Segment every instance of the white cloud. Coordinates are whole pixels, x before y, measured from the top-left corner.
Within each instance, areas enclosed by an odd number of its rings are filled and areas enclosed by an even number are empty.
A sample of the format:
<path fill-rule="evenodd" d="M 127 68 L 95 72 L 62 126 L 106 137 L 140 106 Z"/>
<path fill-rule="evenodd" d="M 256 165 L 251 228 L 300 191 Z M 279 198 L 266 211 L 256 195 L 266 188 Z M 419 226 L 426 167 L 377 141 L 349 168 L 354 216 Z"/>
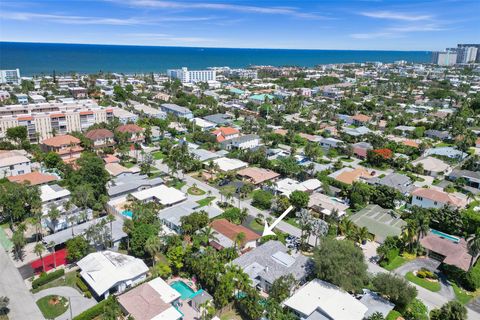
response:
<path fill-rule="evenodd" d="M 373 11 L 371 12 L 362 12 L 360 13 L 361 15 L 373 18 L 384 19 L 396 20 L 407 21 L 420 21 L 433 19 L 431 15 L 427 15 L 407 13 L 402 12 L 384 11 Z"/>
<path fill-rule="evenodd" d="M 219 10 L 239 12 L 265 14 L 287 15 L 299 18 L 314 19 L 327 19 L 329 18 L 312 13 L 299 12 L 297 8 L 289 7 L 266 7 L 246 5 L 241 5 L 226 3 L 189 2 L 180 2 L 157 0 L 106 0 L 108 1 L 112 1 L 139 7 L 173 9 L 202 9 Z"/>
<path fill-rule="evenodd" d="M 40 21 L 47 21 L 52 23 L 86 25 L 114 25 L 119 26 L 142 25 L 156 24 L 162 22 L 187 21 L 201 21 L 210 20 L 210 17 L 176 17 L 174 16 L 154 19 L 133 17 L 125 18 L 95 17 L 69 15 L 49 14 L 25 12 L 0 12 L 0 18 L 6 20 L 29 21 L 33 20 Z"/>

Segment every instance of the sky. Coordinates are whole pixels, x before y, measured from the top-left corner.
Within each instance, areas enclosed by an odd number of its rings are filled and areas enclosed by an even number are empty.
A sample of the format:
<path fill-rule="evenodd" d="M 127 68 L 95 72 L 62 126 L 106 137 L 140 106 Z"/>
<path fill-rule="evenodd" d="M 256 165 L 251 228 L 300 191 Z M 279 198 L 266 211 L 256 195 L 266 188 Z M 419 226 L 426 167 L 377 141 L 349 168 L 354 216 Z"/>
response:
<path fill-rule="evenodd" d="M 441 50 L 447 47 L 454 47 L 458 43 L 480 43 L 480 0 L 467 1 L 443 0 L 424 1 L 358 0 L 353 1 L 311 0 L 259 0 L 255 1 L 233 0 L 197 0 L 193 1 L 157 0 L 61 0 L 0 0 L 0 41 L 138 45 L 248 48 L 329 49 L 390 50 Z"/>

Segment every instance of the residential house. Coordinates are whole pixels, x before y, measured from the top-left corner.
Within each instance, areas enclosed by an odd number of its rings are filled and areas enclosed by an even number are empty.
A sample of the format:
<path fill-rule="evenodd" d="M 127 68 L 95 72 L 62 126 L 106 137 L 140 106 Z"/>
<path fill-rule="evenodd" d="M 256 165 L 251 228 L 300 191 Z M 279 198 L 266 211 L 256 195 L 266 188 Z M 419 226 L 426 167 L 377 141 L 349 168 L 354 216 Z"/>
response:
<path fill-rule="evenodd" d="M 138 115 L 135 114 L 124 109 L 116 107 L 113 108 L 113 113 L 114 117 L 118 119 L 120 123 L 124 124 L 131 123 L 136 123 L 138 119 Z"/>
<path fill-rule="evenodd" d="M 345 127 L 343 128 L 343 132 L 348 135 L 355 137 L 359 137 L 367 134 L 371 132 L 371 130 L 364 126 L 360 126 L 360 127 L 353 128 Z"/>
<path fill-rule="evenodd" d="M 245 227 L 241 225 L 236 225 L 225 219 L 216 219 L 210 223 L 211 228 L 215 231 L 215 240 L 210 240 L 210 245 L 219 250 L 226 248 L 234 247 L 240 249 L 239 250 L 257 248 L 257 242 L 261 237 L 260 235 Z M 238 239 L 237 237 L 241 232 L 245 236 L 241 243 L 237 243 Z"/>
<path fill-rule="evenodd" d="M 135 124 L 126 124 L 118 127 L 117 127 L 116 131 L 120 133 L 126 134 L 128 137 L 128 141 L 135 143 L 143 143 L 145 139 L 144 134 L 145 129 L 144 129 L 139 126 Z"/>
<path fill-rule="evenodd" d="M 261 185 L 267 182 L 273 182 L 281 175 L 271 170 L 255 167 L 250 167 L 237 171 L 237 175 L 251 183 L 255 185 Z"/>
<path fill-rule="evenodd" d="M 135 174 L 125 176 L 121 176 L 110 180 L 107 186 L 107 192 L 110 198 L 112 199 L 128 195 L 130 193 L 147 189 L 163 184 L 163 179 L 158 177 L 151 179 L 145 175 Z"/>
<path fill-rule="evenodd" d="M 412 195 L 411 206 L 418 206 L 424 208 L 442 208 L 446 206 L 457 208 L 463 208 L 468 204 L 467 199 L 462 197 L 439 190 L 431 188 L 418 188 L 411 193 Z"/>
<path fill-rule="evenodd" d="M 222 171 L 223 172 L 233 171 L 248 167 L 248 163 L 242 161 L 237 159 L 231 158 L 221 157 L 221 158 L 213 160 L 214 163 L 218 166 L 218 170 Z"/>
<path fill-rule="evenodd" d="M 51 182 L 56 181 L 59 179 L 56 175 L 46 174 L 36 171 L 28 173 L 27 173 L 14 176 L 8 176 L 7 178 L 10 182 L 23 183 L 27 183 L 30 185 L 42 185 L 47 184 Z"/>
<path fill-rule="evenodd" d="M 274 189 L 277 194 L 282 194 L 289 197 L 291 193 L 295 191 L 302 191 L 311 193 L 321 188 L 321 182 L 317 179 L 311 179 L 303 181 L 304 182 L 299 182 L 290 178 L 286 178 L 275 182 Z"/>
<path fill-rule="evenodd" d="M 196 202 L 188 200 L 184 202 L 162 210 L 158 214 L 158 215 L 164 226 L 168 227 L 171 230 L 178 234 L 183 234 L 181 219 L 183 217 L 190 216 L 193 212 L 197 211 L 205 211 L 208 215 L 209 219 L 213 219 L 217 217 L 223 213 L 223 211 L 215 205 L 202 206 Z"/>
<path fill-rule="evenodd" d="M 368 180 L 372 177 L 370 172 L 366 169 L 362 167 L 358 167 L 354 169 L 347 167 L 346 167 L 330 174 L 329 177 L 334 178 L 334 179 L 343 183 L 348 184 L 350 185 L 359 180 L 362 179 Z"/>
<path fill-rule="evenodd" d="M 432 258 L 445 264 L 452 265 L 465 271 L 469 271 L 470 266 L 474 264 L 476 259 L 473 259 L 469 251 L 466 239 L 454 236 L 432 229 L 426 236 L 420 239 L 420 243 L 427 251 L 427 255 Z"/>
<path fill-rule="evenodd" d="M 318 214 L 323 218 L 327 217 L 325 216 L 331 217 L 332 213 L 336 212 L 337 217 L 341 217 L 345 215 L 347 209 L 350 207 L 340 199 L 323 194 L 318 192 L 315 192 L 310 195 L 308 206 L 308 208 Z"/>
<path fill-rule="evenodd" d="M 375 204 L 371 204 L 351 216 L 350 219 L 353 223 L 359 227 L 366 227 L 371 235 L 373 235 L 375 241 L 382 244 L 387 236 L 400 236 L 402 233 L 402 229 L 407 223 L 394 213 L 394 211 L 389 209 L 385 209 Z"/>
<path fill-rule="evenodd" d="M 467 170 L 454 169 L 447 177 L 450 180 L 455 181 L 459 179 L 464 179 L 467 187 L 473 188 L 476 189 L 480 189 L 480 172 Z"/>
<path fill-rule="evenodd" d="M 127 289 L 145 280 L 149 270 L 146 264 L 140 259 L 127 255 L 111 251 L 103 251 L 91 253 L 76 263 L 81 270 L 79 275 L 92 290 L 96 297 L 100 299 L 106 298 L 112 294 L 118 294 L 123 292 Z"/>
<path fill-rule="evenodd" d="M 159 185 L 148 189 L 145 189 L 131 193 L 131 196 L 135 199 L 144 203 L 154 201 L 159 203 L 165 206 L 170 206 L 181 202 L 186 200 L 186 195 L 182 192 L 174 188 L 163 185 Z"/>
<path fill-rule="evenodd" d="M 217 125 L 213 123 L 208 121 L 201 118 L 195 118 L 191 120 L 195 125 L 201 129 L 201 131 L 209 131 L 215 128 L 216 126 Z"/>
<path fill-rule="evenodd" d="M 163 104 L 161 104 L 161 110 L 167 113 L 168 114 L 175 115 L 173 116 L 189 119 L 193 119 L 194 116 L 191 110 L 187 108 L 179 106 L 175 104 L 167 103 Z"/>
<path fill-rule="evenodd" d="M 307 257 L 300 254 L 292 255 L 288 253 L 289 249 L 279 241 L 271 240 L 246 253 L 232 261 L 233 265 L 238 265 L 251 279 L 255 287 L 265 292 L 269 292 L 274 281 L 283 276 L 292 275 L 297 282 L 302 283 L 305 281 L 312 270 L 312 261 Z"/>
<path fill-rule="evenodd" d="M 217 114 L 209 115 L 202 118 L 205 119 L 207 121 L 211 122 L 218 126 L 227 126 L 231 124 L 232 123 L 231 116 L 227 114 L 223 114 L 219 113 Z"/>
<path fill-rule="evenodd" d="M 131 317 L 136 320 L 179 320 L 183 319 L 183 315 L 178 309 L 181 303 L 180 300 L 180 293 L 170 286 L 162 278 L 158 277 L 150 281 L 142 284 L 122 294 L 118 298 L 118 302 L 126 318 Z"/>
<path fill-rule="evenodd" d="M 330 283 L 318 279 L 314 279 L 299 289 L 290 297 L 284 301 L 283 305 L 287 307 L 295 313 L 300 320 L 351 320 L 363 320 L 368 310 L 368 308 L 353 296 L 344 291 L 340 288 Z"/>
<path fill-rule="evenodd" d="M 319 141 L 321 147 L 326 148 L 324 149 L 337 148 L 344 142 L 341 140 L 329 137 L 328 138 L 324 138 Z"/>
<path fill-rule="evenodd" d="M 260 146 L 260 137 L 256 135 L 252 134 L 241 136 L 235 138 L 229 139 L 221 142 L 221 147 L 226 150 L 239 149 L 243 150 L 246 149 L 252 149 L 257 147 Z"/>
<path fill-rule="evenodd" d="M 2 178 L 20 175 L 31 173 L 31 163 L 30 159 L 25 156 L 22 152 L 13 150 L 9 151 L 4 150 L 0 150 L 0 178 Z"/>
<path fill-rule="evenodd" d="M 120 163 L 115 162 L 113 163 L 109 163 L 105 164 L 105 170 L 113 177 L 124 177 L 129 176 L 133 174 L 132 170 L 121 165 L 120 164 Z"/>
<path fill-rule="evenodd" d="M 359 126 L 368 125 L 372 120 L 373 119 L 369 116 L 361 114 L 358 114 L 351 117 L 352 123 L 357 126 Z"/>
<path fill-rule="evenodd" d="M 416 160 L 412 162 L 412 166 L 422 165 L 422 166 L 424 170 L 425 174 L 434 177 L 438 177 L 436 176 L 447 174 L 450 169 L 450 165 L 443 161 L 439 159 L 429 156 L 424 158 L 423 157 Z"/>
<path fill-rule="evenodd" d="M 367 179 L 367 183 L 374 185 L 378 185 L 390 187 L 395 189 L 403 194 L 409 194 L 414 187 L 411 179 L 407 176 L 402 174 L 394 173 L 390 173 L 383 177 L 375 177 L 368 180 Z"/>
<path fill-rule="evenodd" d="M 432 139 L 436 139 L 444 141 L 452 139 L 451 138 L 451 136 L 448 131 L 442 131 L 430 129 L 431 130 L 426 130 L 424 134 L 427 137 Z"/>
<path fill-rule="evenodd" d="M 373 149 L 373 147 L 370 143 L 366 142 L 359 142 L 352 145 L 353 149 L 353 152 L 355 156 L 361 159 L 366 159 L 368 151 Z"/>
<path fill-rule="evenodd" d="M 453 159 L 461 160 L 465 159 L 468 155 L 468 154 L 457 149 L 453 147 L 435 147 L 437 148 L 432 148 L 428 149 L 424 152 L 424 156 L 436 155 Z"/>
<path fill-rule="evenodd" d="M 44 185 L 40 186 L 40 196 L 41 202 L 43 207 L 46 207 L 53 203 L 61 201 L 65 201 L 69 199 L 71 194 L 69 190 L 63 188 L 56 184 L 51 184 L 53 185 Z"/>
<path fill-rule="evenodd" d="M 115 145 L 114 136 L 113 132 L 109 130 L 105 129 L 94 129 L 85 133 L 85 137 L 92 141 L 93 145 L 93 148 L 101 148 L 110 147 L 114 145 Z"/>
<path fill-rule="evenodd" d="M 211 132 L 216 138 L 216 141 L 220 143 L 224 141 L 239 137 L 240 133 L 238 129 L 230 127 L 221 127 Z"/>
<path fill-rule="evenodd" d="M 55 152 L 61 157 L 63 161 L 67 163 L 71 163 L 80 157 L 83 150 L 84 150 L 80 145 L 80 139 L 70 135 L 59 135 L 43 140 L 41 143 L 41 147 L 44 152 Z"/>

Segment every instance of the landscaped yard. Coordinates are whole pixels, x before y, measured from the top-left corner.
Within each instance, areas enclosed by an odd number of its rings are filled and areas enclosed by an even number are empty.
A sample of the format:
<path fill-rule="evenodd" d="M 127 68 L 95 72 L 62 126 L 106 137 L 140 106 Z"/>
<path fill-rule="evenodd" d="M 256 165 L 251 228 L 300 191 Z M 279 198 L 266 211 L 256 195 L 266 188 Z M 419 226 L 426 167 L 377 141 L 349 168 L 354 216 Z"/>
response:
<path fill-rule="evenodd" d="M 401 256 L 397 256 L 397 257 L 393 259 L 393 261 L 389 263 L 389 264 L 384 267 L 386 270 L 391 271 L 399 267 L 408 261 L 408 260 Z"/>
<path fill-rule="evenodd" d="M 66 312 L 68 308 L 68 302 L 67 298 L 55 295 L 49 295 L 40 299 L 36 302 L 43 315 L 47 319 L 53 319 Z"/>
<path fill-rule="evenodd" d="M 172 187 L 177 189 L 179 190 L 184 186 L 186 185 L 186 182 L 179 180 L 173 180 L 168 182 L 165 184 L 169 187 Z"/>
<path fill-rule="evenodd" d="M 188 191 L 188 194 L 196 196 L 204 195 L 206 192 L 203 190 L 197 187 L 193 186 L 189 188 L 188 187 L 187 193 Z"/>
<path fill-rule="evenodd" d="M 345 162 L 353 162 L 354 160 L 354 159 L 346 157 L 341 157 L 340 159 Z"/>
<path fill-rule="evenodd" d="M 157 152 L 152 153 L 153 159 L 158 160 L 160 160 L 164 158 L 165 156 L 161 151 L 157 151 Z"/>
<path fill-rule="evenodd" d="M 121 165 L 127 168 L 131 168 L 136 165 L 134 164 L 136 163 L 130 162 L 122 162 Z"/>
<path fill-rule="evenodd" d="M 452 282 L 453 283 L 449 283 L 452 285 L 456 298 L 459 302 L 463 304 L 467 304 L 473 297 L 473 296 L 470 292 L 466 291 L 459 287 L 454 283 Z"/>
<path fill-rule="evenodd" d="M 230 310 L 220 314 L 220 320 L 242 320 L 245 318 L 242 318 L 240 314 L 234 309 Z"/>
<path fill-rule="evenodd" d="M 401 317 L 401 314 L 399 312 L 395 310 L 391 310 L 388 314 L 385 320 L 397 320 L 398 317 Z"/>
<path fill-rule="evenodd" d="M 252 220 L 249 225 L 249 228 L 257 232 L 263 232 L 264 228 L 264 226 L 263 225 L 258 223 L 255 219 L 252 219 Z"/>
<path fill-rule="evenodd" d="M 72 271 L 71 272 L 67 272 L 64 276 L 58 279 L 56 279 L 37 288 L 36 289 L 32 289 L 32 292 L 35 293 L 48 288 L 63 286 L 67 286 L 72 287 L 78 290 L 76 286 L 77 271 Z"/>
<path fill-rule="evenodd" d="M 425 279 L 420 278 L 414 275 L 413 272 L 408 272 L 405 276 L 407 280 L 433 292 L 437 292 L 440 291 L 441 287 L 440 283 L 437 281 L 429 281 Z"/>
<path fill-rule="evenodd" d="M 215 198 L 216 197 L 207 197 L 202 199 L 197 201 L 197 202 L 200 206 L 201 207 L 209 205 Z"/>
<path fill-rule="evenodd" d="M 291 225 L 295 227 L 300 228 L 300 226 L 297 222 L 295 217 L 288 217 L 290 218 L 286 218 L 284 221 Z"/>

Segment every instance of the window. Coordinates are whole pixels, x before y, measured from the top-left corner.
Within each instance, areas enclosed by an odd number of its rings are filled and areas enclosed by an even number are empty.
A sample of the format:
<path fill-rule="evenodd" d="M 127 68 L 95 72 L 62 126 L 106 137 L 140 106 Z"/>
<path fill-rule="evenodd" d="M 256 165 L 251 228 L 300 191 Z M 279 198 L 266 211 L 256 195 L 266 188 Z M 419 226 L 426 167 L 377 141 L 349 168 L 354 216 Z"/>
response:
<path fill-rule="evenodd" d="M 417 196 L 416 195 L 416 199 L 420 201 L 423 201 L 423 197 Z"/>
<path fill-rule="evenodd" d="M 434 205 L 437 205 L 439 203 L 436 201 L 434 201 Z"/>

